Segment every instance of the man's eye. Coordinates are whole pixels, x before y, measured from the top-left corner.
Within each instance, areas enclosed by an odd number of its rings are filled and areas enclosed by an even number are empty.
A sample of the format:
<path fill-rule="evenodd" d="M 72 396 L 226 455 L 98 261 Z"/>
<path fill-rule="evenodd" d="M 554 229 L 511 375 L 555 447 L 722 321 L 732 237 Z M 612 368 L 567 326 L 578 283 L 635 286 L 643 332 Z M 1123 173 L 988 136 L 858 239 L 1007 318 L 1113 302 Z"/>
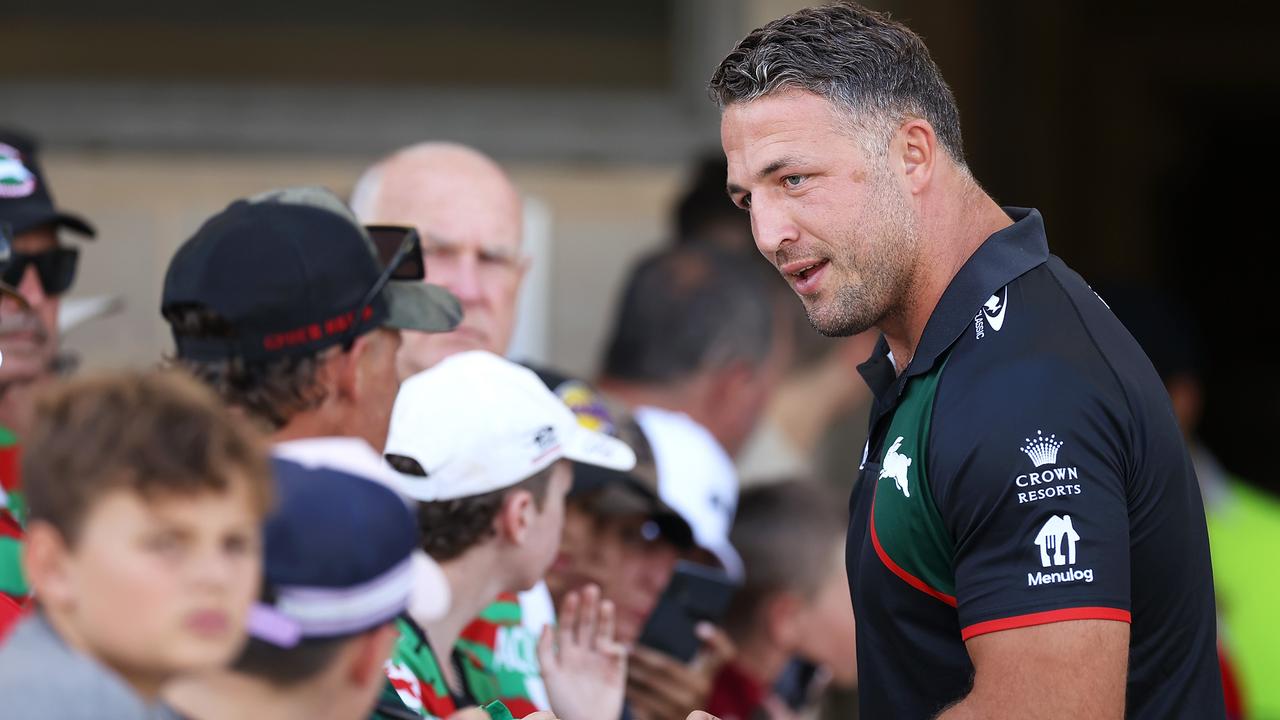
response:
<path fill-rule="evenodd" d="M 481 252 L 479 256 L 480 261 L 485 264 L 503 267 L 510 267 L 516 264 L 515 258 L 507 255 L 497 253 Z"/>
<path fill-rule="evenodd" d="M 805 176 L 801 175 L 788 175 L 783 178 L 783 183 L 790 187 L 796 187 L 804 182 Z"/>

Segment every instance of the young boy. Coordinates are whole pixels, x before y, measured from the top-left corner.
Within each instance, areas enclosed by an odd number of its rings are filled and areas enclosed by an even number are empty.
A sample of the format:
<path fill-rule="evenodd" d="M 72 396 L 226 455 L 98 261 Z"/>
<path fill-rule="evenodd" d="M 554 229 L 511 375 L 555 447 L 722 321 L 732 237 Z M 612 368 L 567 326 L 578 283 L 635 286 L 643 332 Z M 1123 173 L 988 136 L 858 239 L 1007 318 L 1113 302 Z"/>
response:
<path fill-rule="evenodd" d="M 838 685 L 850 686 L 856 683 L 855 632 L 843 562 L 843 544 L 847 519 L 842 503 L 814 482 L 786 481 L 749 488 L 741 496 L 730 539 L 741 555 L 746 569 L 744 586 L 736 593 L 727 614 L 725 627 L 739 651 L 734 659 L 722 667 L 714 683 L 707 710 L 725 720 L 747 720 L 758 717 L 787 717 L 781 701 L 772 691 L 793 655 L 815 664 Z"/>
<path fill-rule="evenodd" d="M 410 558 L 417 545 L 417 524 L 399 496 L 373 479 L 324 466 L 311 468 L 278 459 L 274 464 L 279 502 L 265 529 L 265 580 L 261 597 L 250 618 L 250 642 L 232 667 L 181 679 L 166 689 L 166 699 L 179 717 L 195 720 L 240 720 L 245 718 L 353 720 L 366 719 L 385 681 L 383 666 L 398 635 L 394 619 L 406 609 L 414 581 Z"/>
<path fill-rule="evenodd" d="M 266 453 L 256 436 L 226 411 L 208 390 L 183 375 L 168 372 L 115 374 L 76 380 L 55 388 L 39 402 L 22 459 L 30 523 L 21 559 L 36 600 L 36 611 L 15 628 L 0 651 L 0 699 L 5 717 L 50 719 L 145 718 L 163 685 L 177 675 L 225 666 L 244 645 L 246 615 L 257 594 L 261 572 L 261 525 L 272 495 Z"/>
<path fill-rule="evenodd" d="M 516 620 L 494 615 L 472 623 L 500 594 L 527 590 L 541 579 L 556 556 L 563 524 L 565 496 L 571 483 L 571 460 L 625 471 L 634 465 L 635 454 L 621 441 L 579 426 L 571 411 L 528 370 L 484 351 L 457 354 L 405 381 L 395 403 L 386 450 L 387 459 L 403 476 L 403 491 L 418 500 L 423 549 L 441 564 L 450 586 L 452 601 L 446 617 L 415 623 L 412 610 L 400 623 L 401 635 L 387 669 L 389 685 L 378 708 L 378 717 L 403 717 L 406 710 L 426 718 L 447 718 L 458 709 L 499 699 L 507 703 L 523 689 L 504 687 L 492 672 L 494 654 L 519 652 L 506 641 Z M 593 588 L 565 602 L 554 648 L 545 633 L 537 648 L 550 706 L 562 720 L 616 718 L 621 708 L 626 653 L 613 639 L 613 607 Z M 528 708 L 510 707 L 518 717 Z"/>

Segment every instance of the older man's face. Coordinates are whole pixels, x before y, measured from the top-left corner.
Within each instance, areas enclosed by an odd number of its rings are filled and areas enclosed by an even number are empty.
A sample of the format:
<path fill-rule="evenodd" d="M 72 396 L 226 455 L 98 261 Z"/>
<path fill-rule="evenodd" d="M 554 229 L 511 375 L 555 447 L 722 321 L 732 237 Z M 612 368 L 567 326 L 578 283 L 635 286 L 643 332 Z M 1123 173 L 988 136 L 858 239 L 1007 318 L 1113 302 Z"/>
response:
<path fill-rule="evenodd" d="M 397 365 L 402 378 L 422 370 L 455 353 L 478 348 L 505 355 L 513 331 L 517 298 L 526 263 L 521 253 L 522 202 L 514 187 L 494 168 L 469 164 L 463 159 L 447 174 L 438 169 L 387 167 L 374 214 L 378 222 L 412 224 L 421 232 L 427 265 L 427 281 L 448 288 L 461 302 L 465 317 L 453 333 L 406 332 Z"/>

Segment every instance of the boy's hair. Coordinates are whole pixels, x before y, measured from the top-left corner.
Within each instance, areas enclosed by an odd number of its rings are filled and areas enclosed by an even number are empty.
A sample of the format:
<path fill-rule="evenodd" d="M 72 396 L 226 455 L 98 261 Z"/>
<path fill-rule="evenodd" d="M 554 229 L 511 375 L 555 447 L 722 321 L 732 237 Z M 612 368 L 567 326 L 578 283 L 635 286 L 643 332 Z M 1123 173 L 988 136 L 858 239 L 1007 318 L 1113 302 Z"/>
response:
<path fill-rule="evenodd" d="M 334 638 L 314 639 L 304 639 L 294 647 L 283 648 L 250 636 L 243 651 L 230 667 L 232 671 L 260 679 L 278 688 L 285 689 L 298 685 L 319 675 L 332 664 L 342 649 L 348 642 L 366 633 L 359 633 Z"/>
<path fill-rule="evenodd" d="M 261 362 L 248 362 L 239 357 L 229 357 L 225 360 L 201 361 L 182 358 L 171 358 L 171 364 L 189 372 L 214 390 L 224 402 L 239 407 L 269 430 L 278 430 L 300 413 L 316 409 L 326 399 L 326 389 L 318 382 L 318 371 L 323 362 L 322 351 L 311 354 L 285 357 Z M 176 334 L 197 338 L 232 337 L 231 325 L 214 311 L 200 305 L 185 305 L 167 309 L 165 316 Z"/>
<path fill-rule="evenodd" d="M 847 527 L 847 515 L 842 511 L 843 503 L 836 501 L 827 489 L 812 481 L 785 480 L 745 489 L 740 498 L 729 540 L 742 557 L 745 569 L 745 582 L 735 595 L 726 616 L 726 628 L 732 637 L 740 637 L 759 625 L 756 615 L 769 599 L 781 593 L 789 593 L 804 597 L 814 597 L 833 568 L 837 550 Z"/>
<path fill-rule="evenodd" d="M 234 474 L 242 475 L 249 485 L 256 510 L 265 515 L 271 501 L 272 487 L 266 447 L 253 430 L 223 407 L 208 389 L 179 371 L 113 372 L 59 383 L 37 401 L 33 425 L 25 440 L 22 469 L 30 520 L 51 523 L 68 543 L 74 544 L 87 514 L 101 497 L 118 488 L 133 491 L 147 499 L 172 495 L 187 496 L 229 490 Z"/>
<path fill-rule="evenodd" d="M 552 473 L 558 462 L 511 486 L 483 494 L 444 501 L 418 503 L 417 515 L 424 551 L 436 561 L 444 562 L 458 558 L 472 547 L 486 540 L 496 533 L 494 522 L 509 493 L 519 490 L 530 492 L 537 510 L 541 510 L 545 501 Z M 389 454 L 386 459 L 397 471 L 412 475 L 427 476 L 425 470 L 414 460 L 405 456 Z"/>

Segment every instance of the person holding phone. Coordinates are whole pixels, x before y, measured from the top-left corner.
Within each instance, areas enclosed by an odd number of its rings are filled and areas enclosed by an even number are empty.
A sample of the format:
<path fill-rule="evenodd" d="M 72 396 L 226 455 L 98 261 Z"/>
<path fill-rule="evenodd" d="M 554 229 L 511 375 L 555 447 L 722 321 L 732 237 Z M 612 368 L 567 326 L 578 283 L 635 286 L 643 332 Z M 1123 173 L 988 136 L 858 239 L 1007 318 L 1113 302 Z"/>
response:
<path fill-rule="evenodd" d="M 723 554 L 732 568 L 740 567 L 727 535 L 738 492 L 731 474 L 712 472 L 696 463 L 686 465 L 687 474 L 670 470 L 672 463 L 679 467 L 680 443 L 671 440 L 688 432 L 687 423 L 663 413 L 645 419 L 645 426 L 622 405 L 583 381 L 544 371 L 541 378 L 571 407 L 582 425 L 620 438 L 637 452 L 636 468 L 623 472 L 580 466 L 575 468 L 574 483 L 566 502 L 565 525 L 558 555 L 547 576 L 547 584 L 558 607 L 571 590 L 588 583 L 600 586 L 603 596 L 616 604 L 617 640 L 631 647 L 623 718 L 677 718 L 705 706 L 716 671 L 734 652 L 728 637 L 711 622 L 662 628 L 662 637 L 677 632 L 690 634 L 659 646 L 690 645 L 697 649 L 692 658 L 679 659 L 642 641 L 661 599 L 683 559 L 709 563 L 708 571 L 725 574 L 715 553 Z"/>

